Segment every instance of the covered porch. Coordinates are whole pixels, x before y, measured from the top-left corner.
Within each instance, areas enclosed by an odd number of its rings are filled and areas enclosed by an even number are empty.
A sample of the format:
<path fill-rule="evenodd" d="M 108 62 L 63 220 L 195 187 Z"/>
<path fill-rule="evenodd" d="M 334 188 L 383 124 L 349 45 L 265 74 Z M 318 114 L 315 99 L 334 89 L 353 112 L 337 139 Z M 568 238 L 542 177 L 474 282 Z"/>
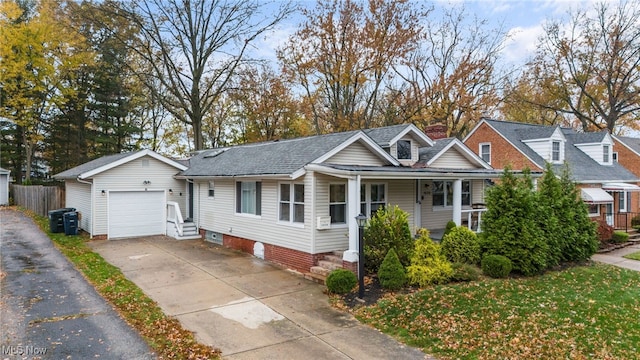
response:
<path fill-rule="evenodd" d="M 370 217 L 378 208 L 389 205 L 396 205 L 409 214 L 409 224 L 414 235 L 420 228 L 426 228 L 431 232 L 434 239 L 440 239 L 448 221 L 452 221 L 459 226 L 463 225 L 476 232 L 481 231 L 482 214 L 487 210 L 484 204 L 485 188 L 491 184 L 491 180 L 499 178 L 502 174 L 501 170 L 487 169 L 451 169 L 380 167 L 315 164 L 306 169 L 326 178 L 323 183 L 346 183 L 344 205 L 344 214 L 333 213 L 332 202 L 337 199 L 328 199 L 328 204 L 317 203 L 318 207 L 329 205 L 331 217 L 337 215 L 343 217 L 347 233 L 348 247 L 343 256 L 343 262 L 358 262 L 358 226 L 355 218 L 360 214 Z M 315 241 L 322 241 L 322 236 L 317 236 Z"/>

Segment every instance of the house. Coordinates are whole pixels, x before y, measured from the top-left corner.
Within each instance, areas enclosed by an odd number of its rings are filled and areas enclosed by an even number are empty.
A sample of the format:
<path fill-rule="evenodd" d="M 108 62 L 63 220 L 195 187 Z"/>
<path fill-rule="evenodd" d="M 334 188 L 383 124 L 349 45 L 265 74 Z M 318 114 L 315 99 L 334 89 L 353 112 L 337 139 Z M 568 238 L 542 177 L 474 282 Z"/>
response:
<path fill-rule="evenodd" d="M 613 153 L 613 159 L 640 178 L 640 138 L 621 136 L 612 136 L 615 150 Z M 640 220 L 640 196 L 640 192 L 629 192 L 627 195 L 629 207 L 629 226 L 631 219 L 638 217 Z"/>
<path fill-rule="evenodd" d="M 354 217 L 361 213 L 368 216 L 384 205 L 397 205 L 409 214 L 409 221 L 411 229 L 427 228 L 435 232 L 451 220 L 478 230 L 487 179 L 499 178 L 502 171 L 494 169 L 456 138 L 449 138 L 433 140 L 413 125 L 409 124 L 243 145 L 201 151 L 190 158 L 189 167 L 174 177 L 188 182 L 186 214 L 206 238 L 306 273 L 325 255 L 339 253 L 345 268 L 356 269 L 358 256 L 358 228 Z"/>
<path fill-rule="evenodd" d="M 175 179 L 174 175 L 186 169 L 185 165 L 162 156 L 149 150 L 105 156 L 57 174 L 53 177 L 65 181 L 66 195 L 66 206 L 74 208 L 79 212 L 79 227 L 90 234 L 92 238 L 105 238 L 109 239 L 160 234 L 175 233 L 175 228 L 167 228 L 167 219 L 176 215 L 168 211 L 167 203 L 180 207 L 186 206 L 187 188 L 184 180 Z"/>
<path fill-rule="evenodd" d="M 502 168 L 509 165 L 515 170 L 527 168 L 537 171 L 544 170 L 546 163 L 550 162 L 555 172 L 560 174 L 565 163 L 569 166 L 572 178 L 581 189 L 582 198 L 589 206 L 589 211 L 592 218 L 605 220 L 608 224 L 621 228 L 627 228 L 628 213 L 638 212 L 639 203 L 632 203 L 632 195 L 637 196 L 640 189 L 637 185 L 640 180 L 640 175 L 630 171 L 617 161 L 615 155 L 622 147 L 616 144 L 613 137 L 607 132 L 579 133 L 572 129 L 566 128 L 487 119 L 482 119 L 464 139 L 463 143 L 493 167 Z"/>
<path fill-rule="evenodd" d="M 10 175 L 10 171 L 2 168 L 0 168 L 0 205 L 8 205 L 9 203 L 9 191 Z"/>

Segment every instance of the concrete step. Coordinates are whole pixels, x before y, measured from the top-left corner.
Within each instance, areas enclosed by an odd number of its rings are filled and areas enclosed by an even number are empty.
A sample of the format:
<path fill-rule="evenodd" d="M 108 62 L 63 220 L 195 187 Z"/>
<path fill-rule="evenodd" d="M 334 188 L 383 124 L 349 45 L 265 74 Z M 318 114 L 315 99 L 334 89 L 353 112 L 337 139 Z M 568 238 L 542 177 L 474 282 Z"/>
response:
<path fill-rule="evenodd" d="M 346 250 L 337 250 L 330 253 L 334 256 L 336 256 L 342 259 L 343 255 L 345 251 Z"/>
<path fill-rule="evenodd" d="M 333 270 L 337 269 L 342 268 L 342 262 L 340 262 L 340 264 L 335 263 L 331 261 L 323 260 L 318 261 L 318 263 L 319 266 L 329 270 Z"/>
<path fill-rule="evenodd" d="M 309 272 L 311 273 L 306 273 L 304 274 L 304 278 L 315 282 L 320 284 L 325 285 L 326 283 L 326 276 L 325 276 L 318 274 L 313 273 Z"/>
<path fill-rule="evenodd" d="M 324 255 L 323 260 L 332 262 L 338 264 L 340 264 L 342 267 L 342 256 L 330 255 Z"/>
<path fill-rule="evenodd" d="M 198 234 L 190 235 L 186 235 L 186 234 L 184 235 L 175 237 L 175 239 L 180 240 L 193 240 L 197 239 L 198 240 L 202 240 L 202 236 Z"/>
<path fill-rule="evenodd" d="M 319 266 L 313 266 L 310 268 L 310 272 L 315 274 L 325 276 L 325 277 L 329 275 L 329 274 L 332 270 L 324 268 L 325 267 Z"/>

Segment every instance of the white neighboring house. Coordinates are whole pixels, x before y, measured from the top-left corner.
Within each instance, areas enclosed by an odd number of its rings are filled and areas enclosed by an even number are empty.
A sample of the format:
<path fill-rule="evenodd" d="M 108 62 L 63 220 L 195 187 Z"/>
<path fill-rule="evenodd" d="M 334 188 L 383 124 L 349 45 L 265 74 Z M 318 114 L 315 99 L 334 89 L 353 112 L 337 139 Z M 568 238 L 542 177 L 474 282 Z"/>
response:
<path fill-rule="evenodd" d="M 175 222 L 168 223 L 168 219 L 177 217 L 174 211 L 186 205 L 186 181 L 173 178 L 179 172 L 188 168 L 184 165 L 147 149 L 134 152 L 106 156 L 86 163 L 54 175 L 55 179 L 65 180 L 66 196 L 66 206 L 74 208 L 79 212 L 79 227 L 90 234 L 92 238 L 105 238 L 109 239 L 164 234 L 177 232 Z"/>
<path fill-rule="evenodd" d="M 10 171 L 2 168 L 0 168 L 0 205 L 8 205 L 9 203 L 9 189 L 10 175 Z"/>

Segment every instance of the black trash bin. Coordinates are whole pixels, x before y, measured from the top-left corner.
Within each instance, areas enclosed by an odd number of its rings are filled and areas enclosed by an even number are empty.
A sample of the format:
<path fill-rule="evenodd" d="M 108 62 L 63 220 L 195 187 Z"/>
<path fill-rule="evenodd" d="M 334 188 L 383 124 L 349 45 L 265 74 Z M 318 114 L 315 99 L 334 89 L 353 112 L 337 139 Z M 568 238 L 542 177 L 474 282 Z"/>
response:
<path fill-rule="evenodd" d="M 77 235 L 78 229 L 78 216 L 77 212 L 73 211 L 69 212 L 65 212 L 63 215 L 64 229 L 65 235 Z"/>
<path fill-rule="evenodd" d="M 59 233 L 64 232 L 63 214 L 67 212 L 71 212 L 77 210 L 74 208 L 63 208 L 49 211 L 48 213 L 50 229 L 51 233 Z"/>

